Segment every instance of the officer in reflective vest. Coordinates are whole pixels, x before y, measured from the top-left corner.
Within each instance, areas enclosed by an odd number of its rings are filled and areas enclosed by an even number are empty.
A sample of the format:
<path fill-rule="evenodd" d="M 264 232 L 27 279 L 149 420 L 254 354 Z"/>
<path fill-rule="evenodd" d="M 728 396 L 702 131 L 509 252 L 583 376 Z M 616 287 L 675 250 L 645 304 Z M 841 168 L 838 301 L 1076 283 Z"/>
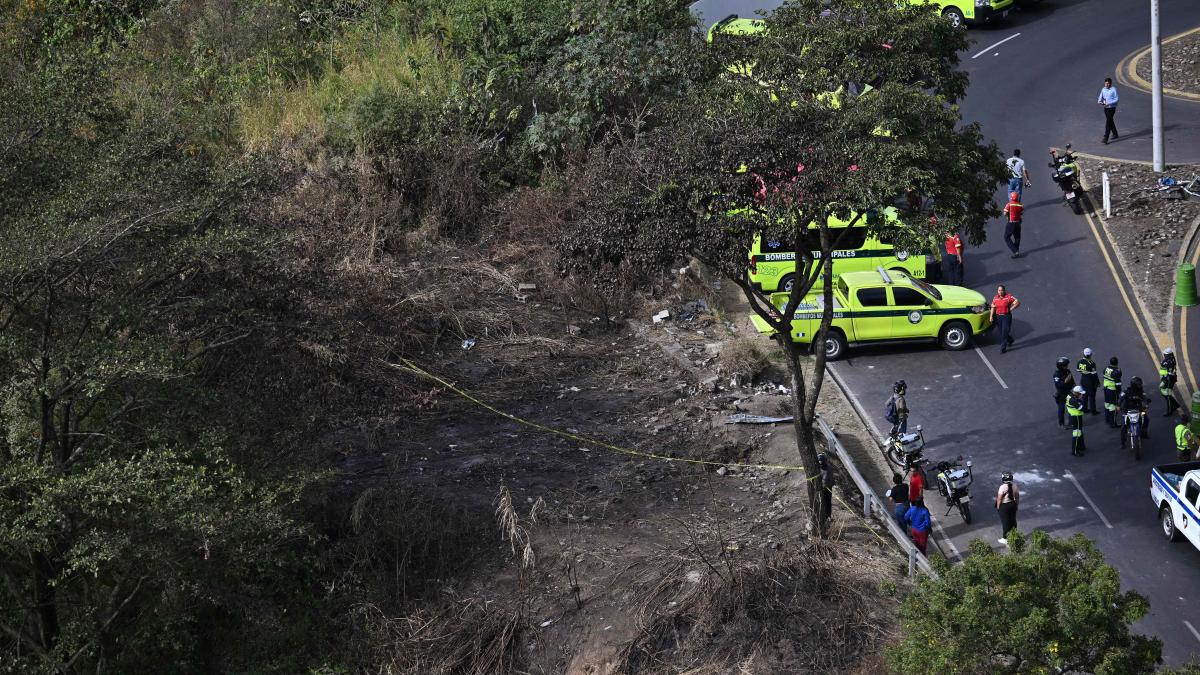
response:
<path fill-rule="evenodd" d="M 1160 394 L 1165 398 L 1166 408 L 1165 416 L 1171 416 L 1180 407 L 1173 394 L 1175 385 L 1177 381 L 1177 370 L 1175 357 L 1172 348 L 1168 347 L 1164 350 L 1162 359 L 1159 366 L 1159 386 Z"/>
<path fill-rule="evenodd" d="M 1076 456 L 1082 456 L 1086 449 L 1083 434 L 1083 399 L 1084 391 L 1081 386 L 1075 386 L 1066 402 L 1066 407 L 1070 420 L 1070 425 L 1072 440 L 1072 454 Z"/>
<path fill-rule="evenodd" d="M 1077 370 L 1080 375 L 1080 385 L 1085 389 L 1084 402 L 1084 412 L 1095 415 L 1099 413 L 1096 403 L 1096 392 L 1100 384 L 1098 366 L 1092 358 L 1093 350 L 1086 347 L 1083 351 L 1083 357 L 1077 363 Z"/>
<path fill-rule="evenodd" d="M 1114 356 L 1110 358 L 1110 363 L 1103 373 L 1104 402 L 1105 410 L 1105 421 L 1112 428 L 1120 427 L 1116 414 L 1122 376 L 1121 370 L 1118 366 L 1118 358 Z"/>
<path fill-rule="evenodd" d="M 1191 457 L 1196 444 L 1195 438 L 1188 426 L 1189 418 L 1188 413 L 1184 413 L 1179 416 L 1179 421 L 1175 429 L 1175 442 L 1179 461 L 1188 461 Z"/>

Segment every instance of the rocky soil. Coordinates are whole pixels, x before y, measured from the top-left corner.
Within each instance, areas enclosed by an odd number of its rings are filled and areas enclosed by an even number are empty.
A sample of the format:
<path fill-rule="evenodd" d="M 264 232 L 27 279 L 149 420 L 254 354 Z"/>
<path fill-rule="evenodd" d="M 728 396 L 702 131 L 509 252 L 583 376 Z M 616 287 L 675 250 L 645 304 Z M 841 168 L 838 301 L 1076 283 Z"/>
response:
<path fill-rule="evenodd" d="M 1162 49 L 1163 87 L 1186 92 L 1200 93 L 1200 31 L 1180 39 L 1164 44 Z M 1147 81 L 1152 80 L 1149 52 L 1135 64 L 1136 72 Z"/>
<path fill-rule="evenodd" d="M 1173 301 L 1172 290 L 1182 240 L 1200 213 L 1200 198 L 1168 199 L 1158 194 L 1142 192 L 1131 196 L 1136 189 L 1155 186 L 1160 176 L 1147 165 L 1089 159 L 1080 161 L 1089 196 L 1108 234 L 1116 245 L 1118 255 L 1138 294 L 1161 331 L 1167 330 Z M 1103 217 L 1102 172 L 1109 172 L 1112 198 L 1111 218 Z M 1200 174 L 1200 165 L 1185 165 L 1172 168 L 1164 174 L 1180 181 Z"/>

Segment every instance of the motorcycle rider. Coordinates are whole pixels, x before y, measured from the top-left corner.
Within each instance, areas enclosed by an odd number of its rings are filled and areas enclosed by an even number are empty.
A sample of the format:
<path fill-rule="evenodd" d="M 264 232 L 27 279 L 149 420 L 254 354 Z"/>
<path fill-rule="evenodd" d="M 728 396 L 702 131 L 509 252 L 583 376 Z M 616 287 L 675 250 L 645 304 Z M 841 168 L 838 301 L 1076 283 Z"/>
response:
<path fill-rule="evenodd" d="M 1053 397 L 1057 408 L 1057 418 L 1059 429 L 1066 429 L 1065 415 L 1066 411 L 1066 402 L 1071 390 L 1075 385 L 1074 379 L 1069 369 L 1069 359 L 1063 355 L 1056 362 L 1056 368 L 1052 378 L 1054 389 Z"/>
<path fill-rule="evenodd" d="M 1126 414 L 1135 411 L 1140 411 L 1142 415 L 1140 438 L 1148 438 L 1148 419 L 1147 412 L 1149 408 L 1149 401 L 1143 390 L 1143 384 L 1140 377 L 1134 376 L 1120 398 L 1120 405 L 1119 409 L 1121 421 L 1121 449 L 1126 448 L 1127 424 Z"/>
<path fill-rule="evenodd" d="M 894 418 L 889 418 L 888 421 L 893 423 L 891 431 L 891 436 L 896 436 L 902 434 L 907 433 L 907 424 L 909 413 L 906 401 L 906 382 L 903 380 L 897 380 L 893 386 L 893 392 L 888 407 L 890 408 L 894 406 Z"/>
<path fill-rule="evenodd" d="M 1083 351 L 1083 356 L 1077 363 L 1076 369 L 1080 375 L 1080 385 L 1085 389 L 1084 404 L 1084 411 L 1093 415 L 1099 414 L 1096 402 L 1096 392 L 1100 384 L 1098 366 L 1092 358 L 1093 350 L 1086 347 Z"/>
<path fill-rule="evenodd" d="M 1066 401 L 1066 408 L 1070 418 L 1072 442 L 1071 448 L 1073 456 L 1082 456 L 1086 450 L 1083 434 L 1083 387 L 1075 386 L 1071 391 Z"/>
<path fill-rule="evenodd" d="M 1173 394 L 1175 385 L 1177 381 L 1177 366 L 1175 356 L 1171 347 L 1166 347 L 1159 365 L 1159 390 L 1166 403 L 1166 411 L 1163 416 L 1167 417 L 1172 416 L 1180 406 Z"/>
<path fill-rule="evenodd" d="M 1104 369 L 1103 376 L 1105 419 L 1106 423 L 1112 428 L 1119 428 L 1116 412 L 1121 390 L 1122 372 L 1118 364 L 1118 358 L 1114 355 L 1110 360 L 1109 366 Z"/>

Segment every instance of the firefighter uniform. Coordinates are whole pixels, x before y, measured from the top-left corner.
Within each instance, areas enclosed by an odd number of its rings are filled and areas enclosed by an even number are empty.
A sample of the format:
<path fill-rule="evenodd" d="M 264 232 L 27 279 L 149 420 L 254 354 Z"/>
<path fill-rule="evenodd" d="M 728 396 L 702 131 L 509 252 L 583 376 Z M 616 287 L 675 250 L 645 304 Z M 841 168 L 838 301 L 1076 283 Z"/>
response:
<path fill-rule="evenodd" d="M 1096 401 L 1096 393 L 1100 383 L 1097 365 L 1091 356 L 1091 348 L 1084 350 L 1084 356 L 1077 363 L 1077 370 L 1080 376 L 1080 384 L 1084 389 L 1083 408 L 1086 413 L 1095 414 L 1099 413 Z"/>
<path fill-rule="evenodd" d="M 1104 369 L 1103 377 L 1105 420 L 1111 427 L 1116 428 L 1120 426 L 1117 419 L 1117 406 L 1120 394 L 1122 374 L 1121 369 L 1118 367 L 1116 357 L 1112 358 L 1109 366 Z"/>
<path fill-rule="evenodd" d="M 1195 446 L 1195 437 L 1187 425 L 1187 419 L 1184 418 L 1180 420 L 1175 428 L 1175 443 L 1179 461 L 1188 461 L 1191 457 L 1193 449 Z"/>
<path fill-rule="evenodd" d="M 1077 386 L 1066 401 L 1066 408 L 1070 421 L 1072 454 L 1076 456 L 1083 455 L 1086 449 L 1083 433 L 1083 392 Z"/>

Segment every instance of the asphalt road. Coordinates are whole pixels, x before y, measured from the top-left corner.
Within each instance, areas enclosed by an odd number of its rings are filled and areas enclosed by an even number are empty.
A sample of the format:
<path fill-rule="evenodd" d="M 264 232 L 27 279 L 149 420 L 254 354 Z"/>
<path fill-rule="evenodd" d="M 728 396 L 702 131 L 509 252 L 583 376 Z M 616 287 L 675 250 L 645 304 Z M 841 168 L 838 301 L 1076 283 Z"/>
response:
<path fill-rule="evenodd" d="M 1081 532 L 1096 541 L 1127 585 L 1151 599 L 1151 613 L 1135 628 L 1162 638 L 1168 664 L 1200 657 L 1200 552 L 1186 543 L 1171 544 L 1163 537 L 1148 492 L 1150 466 L 1174 459 L 1171 431 L 1160 397 L 1154 396 L 1148 449 L 1139 463 L 1119 447 L 1118 434 L 1104 426 L 1102 415 L 1084 419 L 1088 453 L 1082 458 L 1070 455 L 1070 435 L 1057 427 L 1050 380 L 1057 356 L 1068 356 L 1073 366 L 1085 346 L 1092 347 L 1101 366 L 1116 354 L 1128 379 L 1139 374 L 1153 392 L 1158 378 L 1150 349 L 1157 336 L 1133 314 L 1134 297 L 1095 223 L 1066 209 L 1046 167 L 1048 146 L 1071 142 L 1079 151 L 1130 159 L 1150 159 L 1150 98 L 1141 92 L 1123 88 L 1117 122 L 1122 140 L 1102 146 L 1103 113 L 1095 103 L 1103 78 L 1111 76 L 1119 60 L 1149 42 L 1148 4 L 1141 0 L 1048 0 L 1033 10 L 1014 13 L 1001 23 L 971 29 L 974 46 L 961 56 L 972 83 L 962 110 L 967 121 L 977 121 L 1005 153 L 1021 147 L 1034 183 L 1024 194 L 1026 210 L 1021 259 L 1010 259 L 999 220 L 990 225 L 988 242 L 966 251 L 966 284 L 990 297 L 1001 282 L 1022 301 L 1014 316 L 1015 348 L 1001 355 L 994 331 L 972 350 L 950 353 L 931 345 L 857 348 L 835 370 L 879 427 L 892 381 L 905 378 L 909 385 L 910 425 L 923 424 L 933 459 L 963 454 L 974 459 L 976 520 L 968 526 L 954 513 L 944 517 L 938 496 L 929 500 L 947 548 L 963 551 L 970 540 L 980 537 L 999 548 L 1000 525 L 991 504 L 1002 470 L 1013 470 L 1022 491 L 1021 530 L 1040 528 L 1063 538 Z M 1200 104 L 1165 99 L 1166 161 L 1200 161 Z M 1200 24 L 1200 2 L 1162 3 L 1161 32 L 1164 37 Z M 693 7 L 710 23 L 734 12 L 747 16 L 770 1 L 703 0 Z"/>

